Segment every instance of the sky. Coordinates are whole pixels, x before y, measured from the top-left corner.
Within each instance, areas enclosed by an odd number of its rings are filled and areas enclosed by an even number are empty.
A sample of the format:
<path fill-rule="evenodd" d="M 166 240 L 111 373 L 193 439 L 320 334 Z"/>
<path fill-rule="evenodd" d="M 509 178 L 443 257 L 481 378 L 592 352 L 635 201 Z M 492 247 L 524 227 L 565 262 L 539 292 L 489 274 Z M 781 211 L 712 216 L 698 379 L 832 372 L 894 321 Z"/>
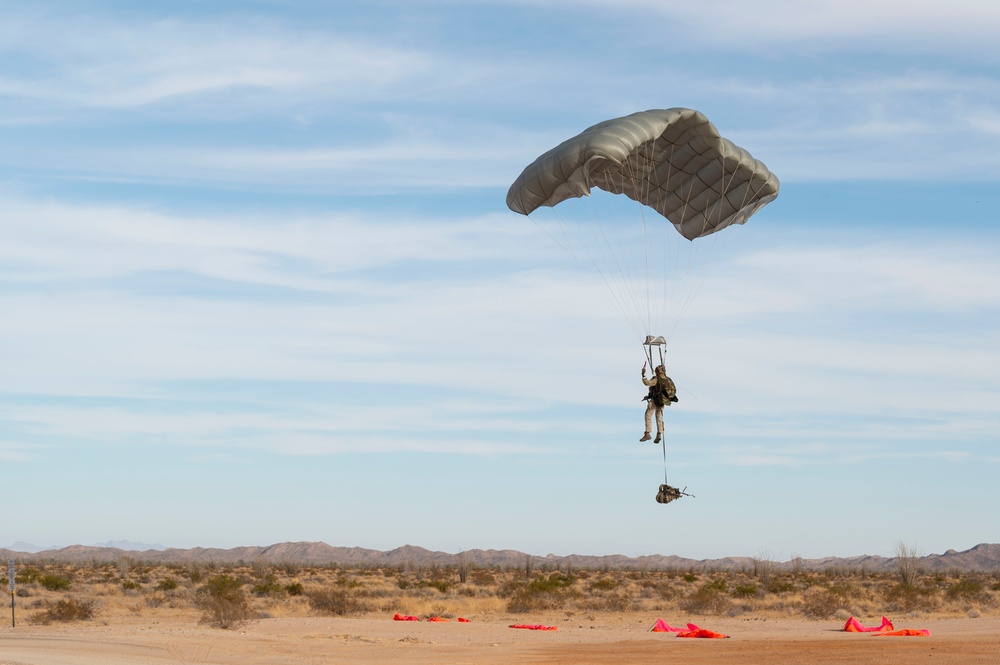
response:
<path fill-rule="evenodd" d="M 903 542 L 927 554 L 999 541 L 1000 391 L 1000 4 L 983 0 L 935 2 L 584 0 L 184 1 L 0 0 L 0 504 L 0 546 L 23 541 L 43 546 L 127 540 L 177 547 L 229 547 L 303 541 L 386 550 L 409 544 L 434 550 L 515 549 L 531 554 L 817 557 L 891 553 Z M 664 447 L 642 442 L 644 351 L 590 261 L 558 243 L 548 217 L 515 215 L 504 205 L 508 186 L 536 156 L 597 122 L 646 109 L 695 108 L 778 175 L 782 193 L 745 224 L 712 236 L 690 300 L 671 330 L 666 363 L 681 400 L 667 410 Z M 653 500 L 666 471 L 668 481 L 693 495 L 663 506 Z"/>

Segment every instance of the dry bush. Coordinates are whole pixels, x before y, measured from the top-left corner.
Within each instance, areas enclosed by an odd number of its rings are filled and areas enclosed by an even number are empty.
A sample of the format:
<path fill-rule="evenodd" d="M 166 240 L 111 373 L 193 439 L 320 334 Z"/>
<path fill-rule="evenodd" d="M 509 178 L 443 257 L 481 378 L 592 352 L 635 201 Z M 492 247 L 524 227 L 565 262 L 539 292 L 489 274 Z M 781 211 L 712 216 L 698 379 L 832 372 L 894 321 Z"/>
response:
<path fill-rule="evenodd" d="M 951 606 L 961 609 L 968 615 L 975 613 L 981 616 L 981 610 L 987 610 L 996 608 L 996 602 L 993 595 L 987 587 L 981 580 L 974 577 L 962 577 L 945 590 L 945 598 Z"/>
<path fill-rule="evenodd" d="M 919 571 L 920 550 L 915 545 L 905 543 L 901 541 L 895 546 L 895 561 L 902 586 L 907 587 L 911 587 L 915 584 Z"/>
<path fill-rule="evenodd" d="M 610 591 L 618 588 L 621 583 L 617 580 L 612 578 L 604 577 L 589 584 L 589 588 L 592 593 L 595 592 Z"/>
<path fill-rule="evenodd" d="M 758 579 L 764 589 L 768 588 L 777 565 L 772 554 L 769 551 L 765 550 L 757 557 L 752 558 L 753 570 L 754 577 Z"/>
<path fill-rule="evenodd" d="M 989 595 L 986 591 L 984 585 L 979 580 L 972 578 L 962 578 L 947 589 L 946 596 L 951 600 L 973 602 L 984 602 L 989 600 Z"/>
<path fill-rule="evenodd" d="M 833 618 L 838 611 L 842 609 L 843 605 L 843 598 L 837 594 L 832 592 L 828 589 L 811 589 L 804 594 L 802 605 L 802 611 L 805 616 L 809 618 L 823 620 Z"/>
<path fill-rule="evenodd" d="M 490 571 L 477 569 L 472 572 L 472 582 L 477 585 L 483 587 L 494 586 L 497 582 L 496 576 Z"/>
<path fill-rule="evenodd" d="M 38 624 L 48 625 L 54 622 L 67 622 L 92 619 L 94 612 L 94 605 L 92 601 L 69 598 L 46 604 L 45 610 L 32 616 L 30 622 Z"/>
<path fill-rule="evenodd" d="M 201 622 L 223 629 L 237 628 L 248 623 L 256 617 L 245 592 L 242 587 L 243 581 L 227 574 L 222 574 L 214 577 L 198 590 L 196 597 L 196 604 L 203 612 Z"/>
<path fill-rule="evenodd" d="M 68 590 L 72 585 L 72 580 L 69 576 L 47 573 L 40 576 L 38 579 L 39 584 L 44 588 L 51 591 L 59 591 Z"/>
<path fill-rule="evenodd" d="M 355 595 L 345 588 L 336 588 L 319 591 L 313 591 L 306 594 L 311 608 L 316 613 L 340 616 L 356 615 L 366 611 L 366 607 Z"/>
<path fill-rule="evenodd" d="M 546 610 L 559 609 L 565 606 L 567 599 L 566 594 L 554 593 L 540 593 L 531 591 L 527 586 L 522 586 L 509 596 L 506 607 L 508 612 L 518 614 Z"/>
<path fill-rule="evenodd" d="M 937 608 L 940 603 L 933 587 L 911 585 L 900 583 L 884 591 L 883 596 L 887 604 L 886 608 L 890 611 L 931 611 Z"/>
<path fill-rule="evenodd" d="M 163 593 L 153 593 L 145 596 L 143 600 L 146 606 L 153 608 L 160 607 L 167 603 L 167 596 Z"/>
<path fill-rule="evenodd" d="M 578 594 L 570 589 L 575 582 L 574 578 L 562 574 L 558 572 L 554 572 L 547 576 L 543 575 L 536 577 L 529 582 L 517 579 L 509 580 L 498 588 L 497 595 L 509 599 L 507 605 L 508 611 L 515 613 L 522 613 L 543 610 L 559 609 L 565 607 L 570 599 L 575 598 Z"/>
<path fill-rule="evenodd" d="M 252 610 L 246 597 L 241 590 L 240 594 L 228 597 L 209 597 L 200 599 L 198 605 L 204 611 L 200 622 L 222 629 L 231 629 L 241 627 L 256 618 L 256 613 Z"/>
<path fill-rule="evenodd" d="M 684 597 L 679 603 L 680 608 L 693 614 L 712 615 L 724 615 L 730 608 L 731 602 L 716 581 L 702 586 L 692 593 Z"/>
<path fill-rule="evenodd" d="M 647 599 L 668 600 L 675 598 L 680 594 L 674 584 L 668 580 L 644 580 L 640 585 L 641 589 L 640 596 Z"/>
<path fill-rule="evenodd" d="M 169 577 L 165 577 L 155 586 L 156 590 L 161 591 L 172 591 L 178 588 L 178 583 L 175 578 Z"/>
<path fill-rule="evenodd" d="M 634 597 L 626 593 L 612 593 L 601 595 L 587 599 L 581 602 L 581 609 L 605 612 L 616 612 L 620 613 L 632 611 L 636 609 L 636 601 Z"/>

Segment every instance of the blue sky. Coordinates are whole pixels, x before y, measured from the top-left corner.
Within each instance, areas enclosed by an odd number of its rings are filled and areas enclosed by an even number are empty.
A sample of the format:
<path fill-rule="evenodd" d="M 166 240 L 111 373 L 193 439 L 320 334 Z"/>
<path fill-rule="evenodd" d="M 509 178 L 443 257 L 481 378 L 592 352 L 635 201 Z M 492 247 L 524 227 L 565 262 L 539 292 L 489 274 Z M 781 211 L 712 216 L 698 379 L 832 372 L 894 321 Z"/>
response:
<path fill-rule="evenodd" d="M 224 547 L 301 540 L 383 549 L 409 544 L 451 552 L 474 548 L 514 548 L 534 554 L 676 554 L 689 557 L 890 554 L 901 540 L 929 553 L 997 541 L 1000 410 L 1000 158 L 1000 6 L 985 2 L 717 2 L 457 1 L 386 0 L 361 3 L 260 0 L 240 2 L 0 2 L 0 457 L 4 510 L 0 543 L 72 544 L 124 539 L 182 547 Z M 783 183 L 780 197 L 713 247 L 701 285 L 670 339 L 669 368 L 682 400 L 667 413 L 668 477 L 697 496 L 662 507 L 652 500 L 664 473 L 660 448 L 636 441 L 642 432 L 641 348 L 586 260 L 572 258 L 545 234 L 546 220 L 515 216 L 503 203 L 509 183 L 539 154 L 596 122 L 640 109 L 698 108 L 728 137 L 765 162 Z"/>

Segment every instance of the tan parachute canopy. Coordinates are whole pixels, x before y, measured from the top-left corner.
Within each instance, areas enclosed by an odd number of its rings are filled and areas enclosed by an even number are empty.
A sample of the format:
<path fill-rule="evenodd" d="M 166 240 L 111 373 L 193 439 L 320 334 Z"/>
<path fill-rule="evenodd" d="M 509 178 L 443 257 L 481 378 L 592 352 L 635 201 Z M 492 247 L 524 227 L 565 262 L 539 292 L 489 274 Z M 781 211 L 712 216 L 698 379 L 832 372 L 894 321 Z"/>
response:
<path fill-rule="evenodd" d="M 509 189 L 506 203 L 511 210 L 526 215 L 543 206 L 553 206 L 567 199 L 589 195 L 592 187 L 628 197 L 651 208 L 669 220 L 683 236 L 690 240 L 711 234 L 732 224 L 742 224 L 759 209 L 777 197 L 780 183 L 764 164 L 720 135 L 714 125 L 699 111 L 681 108 L 650 110 L 599 123 L 540 156 L 525 169 Z"/>

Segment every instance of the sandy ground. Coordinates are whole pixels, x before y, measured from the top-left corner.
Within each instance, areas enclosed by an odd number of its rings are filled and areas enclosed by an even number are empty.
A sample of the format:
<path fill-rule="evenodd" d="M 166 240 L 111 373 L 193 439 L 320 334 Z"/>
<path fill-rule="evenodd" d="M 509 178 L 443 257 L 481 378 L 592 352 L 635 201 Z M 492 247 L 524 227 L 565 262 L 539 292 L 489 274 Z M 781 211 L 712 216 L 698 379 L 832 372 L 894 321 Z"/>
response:
<path fill-rule="evenodd" d="M 879 637 L 841 632 L 843 622 L 748 618 L 690 618 L 700 626 L 731 635 L 727 640 L 680 639 L 672 634 L 647 632 L 657 617 L 538 618 L 537 622 L 558 625 L 558 631 L 533 631 L 510 629 L 504 620 L 457 623 L 396 622 L 387 617 L 354 619 L 301 617 L 261 619 L 239 630 L 227 631 L 200 626 L 188 616 L 134 619 L 111 622 L 94 621 L 51 626 L 27 625 L 0 628 L 0 665 L 208 664 L 353 663 L 473 664 L 518 663 L 553 664 L 630 663 L 738 664 L 743 665 L 872 663 L 882 665 L 929 663 L 936 665 L 1000 664 L 1000 618 L 895 619 L 896 628 L 928 628 L 932 637 Z M 690 617 L 662 617 L 670 623 L 684 623 Z M 864 623 L 875 623 L 878 617 L 860 617 Z"/>

